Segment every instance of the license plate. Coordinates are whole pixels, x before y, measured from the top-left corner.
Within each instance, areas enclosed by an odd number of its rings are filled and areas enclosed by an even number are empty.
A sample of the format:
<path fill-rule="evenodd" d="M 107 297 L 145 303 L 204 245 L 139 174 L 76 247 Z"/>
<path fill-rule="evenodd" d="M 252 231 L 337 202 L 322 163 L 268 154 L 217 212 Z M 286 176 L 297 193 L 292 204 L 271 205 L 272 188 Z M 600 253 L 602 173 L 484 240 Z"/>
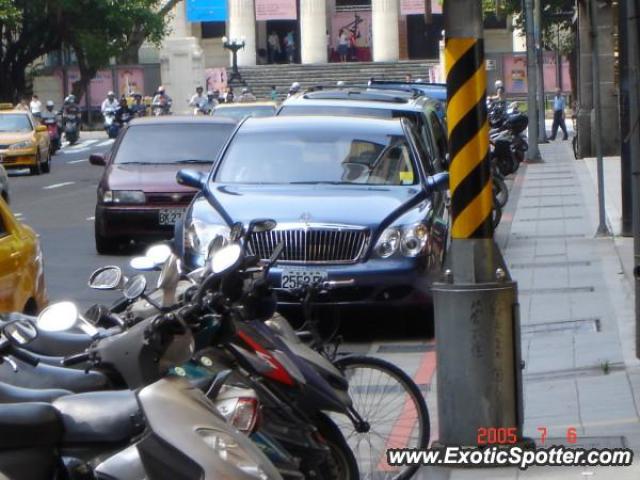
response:
<path fill-rule="evenodd" d="M 184 208 L 170 208 L 166 209 L 160 209 L 159 214 L 159 225 L 175 225 L 178 220 L 180 220 L 185 210 Z"/>
<path fill-rule="evenodd" d="M 308 285 L 327 280 L 328 276 L 327 272 L 317 270 L 301 269 L 290 268 L 292 269 L 284 269 L 281 278 L 281 288 L 291 289 L 298 288 Z"/>

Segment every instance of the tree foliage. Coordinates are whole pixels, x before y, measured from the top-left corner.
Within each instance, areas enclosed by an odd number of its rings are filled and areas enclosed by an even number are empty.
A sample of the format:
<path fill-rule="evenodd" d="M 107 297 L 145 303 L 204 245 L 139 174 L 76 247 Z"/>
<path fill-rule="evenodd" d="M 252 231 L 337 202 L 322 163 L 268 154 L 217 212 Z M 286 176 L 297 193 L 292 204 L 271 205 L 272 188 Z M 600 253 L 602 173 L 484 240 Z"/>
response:
<path fill-rule="evenodd" d="M 80 80 L 74 87 L 74 93 L 81 95 L 98 70 L 109 64 L 111 59 L 126 55 L 137 62 L 137 51 L 145 40 L 157 43 L 167 34 L 169 13 L 180 0 L 0 0 L 0 100 L 15 101 L 26 90 L 26 69 L 45 54 L 58 50 L 64 45 L 72 49 L 77 58 L 81 76 Z"/>

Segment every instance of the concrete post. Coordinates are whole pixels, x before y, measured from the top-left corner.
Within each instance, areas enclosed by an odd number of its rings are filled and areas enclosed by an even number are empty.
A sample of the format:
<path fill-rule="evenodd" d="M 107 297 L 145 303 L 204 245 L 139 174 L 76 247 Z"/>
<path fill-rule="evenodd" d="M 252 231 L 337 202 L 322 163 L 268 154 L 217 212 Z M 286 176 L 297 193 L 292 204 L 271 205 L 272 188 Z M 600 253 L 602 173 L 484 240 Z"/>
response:
<path fill-rule="evenodd" d="M 377 62 L 394 62 L 399 60 L 399 0 L 372 0 L 372 26 L 373 60 Z"/>
<path fill-rule="evenodd" d="M 160 53 L 161 75 L 162 83 L 173 100 L 173 112 L 178 114 L 191 112 L 186 101 L 193 95 L 197 86 L 204 85 L 204 60 L 203 51 L 197 39 L 191 35 L 191 29 L 186 17 L 185 2 L 179 2 L 175 8 L 171 27 L 172 31 L 171 36 L 164 40 Z"/>
<path fill-rule="evenodd" d="M 229 16 L 228 25 L 229 29 L 227 37 L 231 40 L 236 39 L 245 41 L 245 46 L 243 50 L 238 51 L 238 66 L 249 66 L 256 65 L 256 25 L 254 4 L 254 0 L 229 0 Z M 230 65 L 231 63 L 231 54 L 230 56 Z"/>
<path fill-rule="evenodd" d="M 301 60 L 302 64 L 312 64 L 327 63 L 327 39 L 326 37 L 327 27 L 326 4 L 324 0 L 300 0 L 300 19 L 301 41 Z"/>

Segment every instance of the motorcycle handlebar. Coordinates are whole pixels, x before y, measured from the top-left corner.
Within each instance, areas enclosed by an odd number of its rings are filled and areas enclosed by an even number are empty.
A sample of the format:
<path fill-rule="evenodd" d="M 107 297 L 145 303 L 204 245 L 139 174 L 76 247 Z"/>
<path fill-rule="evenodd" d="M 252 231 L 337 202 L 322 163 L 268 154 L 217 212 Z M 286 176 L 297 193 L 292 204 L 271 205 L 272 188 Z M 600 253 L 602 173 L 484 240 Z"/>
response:
<path fill-rule="evenodd" d="M 82 353 L 76 354 L 66 357 L 62 361 L 62 365 L 66 367 L 66 366 L 70 366 L 85 362 L 90 358 L 90 352 L 84 352 Z"/>
<path fill-rule="evenodd" d="M 14 346 L 11 350 L 10 354 L 16 358 L 35 367 L 39 364 L 40 359 L 29 352 L 25 350 L 18 348 Z"/>

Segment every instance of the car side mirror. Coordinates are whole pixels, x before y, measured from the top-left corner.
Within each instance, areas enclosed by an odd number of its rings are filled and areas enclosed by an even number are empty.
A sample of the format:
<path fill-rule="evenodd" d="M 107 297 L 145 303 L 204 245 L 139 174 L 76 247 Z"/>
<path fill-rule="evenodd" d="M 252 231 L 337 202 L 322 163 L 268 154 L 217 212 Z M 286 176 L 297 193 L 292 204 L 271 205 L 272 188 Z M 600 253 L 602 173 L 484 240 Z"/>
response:
<path fill-rule="evenodd" d="M 448 190 L 449 186 L 449 172 L 441 172 L 428 177 L 426 181 L 425 192 L 429 195 L 435 192 L 442 192 Z"/>
<path fill-rule="evenodd" d="M 41 133 L 47 132 L 48 129 L 46 125 L 38 125 L 36 128 L 36 132 Z"/>
<path fill-rule="evenodd" d="M 182 169 L 177 172 L 176 176 L 176 180 L 178 184 L 191 187 L 199 190 L 203 190 L 205 185 L 205 174 L 201 172 L 193 170 L 187 169 Z"/>
<path fill-rule="evenodd" d="M 89 161 L 91 165 L 98 166 L 105 166 L 106 164 L 105 158 L 103 155 L 99 154 L 91 154 L 89 158 Z"/>

